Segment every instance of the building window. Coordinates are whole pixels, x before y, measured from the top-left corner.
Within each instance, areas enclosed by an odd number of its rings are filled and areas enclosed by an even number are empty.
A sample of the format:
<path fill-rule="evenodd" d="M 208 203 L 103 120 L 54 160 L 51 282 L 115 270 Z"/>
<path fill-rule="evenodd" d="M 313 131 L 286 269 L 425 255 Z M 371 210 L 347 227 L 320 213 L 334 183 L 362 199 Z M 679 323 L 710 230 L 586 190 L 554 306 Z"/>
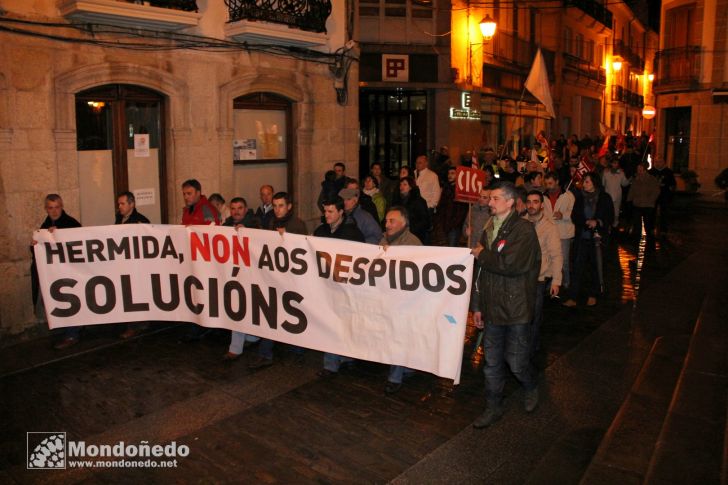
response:
<path fill-rule="evenodd" d="M 575 48 L 574 55 L 580 59 L 584 59 L 585 58 L 583 50 L 584 48 L 584 39 L 583 34 L 578 33 L 580 34 L 576 34 L 575 41 Z"/>
<path fill-rule="evenodd" d="M 272 184 L 275 191 L 286 191 L 293 193 L 292 176 L 293 133 L 292 118 L 293 103 L 288 99 L 274 93 L 258 92 L 236 98 L 233 102 L 233 139 L 232 153 L 234 194 L 241 195 L 250 201 L 255 200 L 260 186 L 264 184 Z"/>
<path fill-rule="evenodd" d="M 586 60 L 591 64 L 595 63 L 594 62 L 595 48 L 595 44 L 593 40 L 589 40 L 587 43 L 586 48 Z"/>
<path fill-rule="evenodd" d="M 392 17 L 407 17 L 407 11 L 406 0 L 385 0 L 385 16 Z"/>
<path fill-rule="evenodd" d="M 371 16 L 378 17 L 380 14 L 380 0 L 360 0 L 359 13 L 362 16 Z"/>
<path fill-rule="evenodd" d="M 291 110 L 290 102 L 284 98 L 270 93 L 256 93 L 235 99 L 233 115 L 234 129 L 233 159 L 236 164 L 252 162 L 288 162 L 289 154 L 289 140 Z"/>
<path fill-rule="evenodd" d="M 564 32 L 564 51 L 568 54 L 573 54 L 572 40 L 573 36 L 572 31 L 569 27 L 565 27 Z"/>

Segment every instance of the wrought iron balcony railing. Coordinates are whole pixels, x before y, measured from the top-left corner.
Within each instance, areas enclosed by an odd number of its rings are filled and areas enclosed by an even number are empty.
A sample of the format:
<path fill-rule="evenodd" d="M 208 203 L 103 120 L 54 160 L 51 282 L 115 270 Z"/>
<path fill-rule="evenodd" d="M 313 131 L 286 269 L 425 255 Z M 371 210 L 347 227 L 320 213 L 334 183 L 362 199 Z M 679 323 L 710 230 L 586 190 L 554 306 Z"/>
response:
<path fill-rule="evenodd" d="M 693 89 L 697 87 L 699 83 L 702 57 L 701 46 L 693 45 L 658 51 L 655 56 L 656 76 L 654 84 L 655 90 L 666 91 L 673 89 Z"/>
<path fill-rule="evenodd" d="M 613 55 L 621 57 L 629 66 L 629 68 L 637 72 L 642 72 L 645 66 L 645 62 L 639 54 L 621 40 L 614 40 L 613 47 Z"/>
<path fill-rule="evenodd" d="M 566 7 L 574 7 L 578 8 L 605 26 L 611 29 L 613 24 L 613 17 L 612 12 L 607 9 L 604 5 L 594 0 L 564 0 L 563 5 Z"/>
<path fill-rule="evenodd" d="M 612 88 L 611 97 L 611 101 L 616 102 L 623 102 L 624 100 L 624 90 L 622 86 L 617 85 L 613 85 Z"/>
<path fill-rule="evenodd" d="M 229 13 L 229 22 L 235 22 L 243 20 L 254 21 L 264 21 L 286 25 L 310 32 L 326 33 L 326 21 L 332 10 L 332 4 L 330 0 L 225 0 Z"/>
<path fill-rule="evenodd" d="M 586 60 L 565 52 L 563 53 L 564 63 L 564 69 L 574 73 L 579 77 L 583 77 L 602 85 L 606 85 L 606 72 L 604 68 L 593 64 Z"/>
<path fill-rule="evenodd" d="M 504 33 L 500 33 L 492 40 L 492 56 L 495 61 L 505 66 L 514 67 L 519 71 L 529 72 L 538 48 L 536 44 L 514 35 Z M 550 79 L 554 79 L 554 59 L 555 55 L 553 51 L 542 47 L 541 49 L 547 68 L 548 74 Z"/>

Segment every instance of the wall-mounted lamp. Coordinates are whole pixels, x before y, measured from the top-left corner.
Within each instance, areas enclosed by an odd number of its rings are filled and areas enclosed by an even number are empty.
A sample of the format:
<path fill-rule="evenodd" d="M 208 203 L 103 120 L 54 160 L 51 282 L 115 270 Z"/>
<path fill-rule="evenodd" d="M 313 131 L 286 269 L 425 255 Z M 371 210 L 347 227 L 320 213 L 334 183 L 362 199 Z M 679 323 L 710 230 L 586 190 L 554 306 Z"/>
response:
<path fill-rule="evenodd" d="M 618 72 L 622 69 L 622 65 L 623 65 L 622 61 L 618 59 L 617 59 L 612 62 L 613 71 Z"/>
<path fill-rule="evenodd" d="M 655 81 L 654 80 L 654 73 L 651 73 L 647 75 L 648 80 L 651 82 Z"/>
<path fill-rule="evenodd" d="M 106 104 L 105 102 L 97 101 L 88 101 L 87 103 L 92 110 L 96 113 L 98 113 L 104 108 Z"/>
<path fill-rule="evenodd" d="M 492 39 L 495 33 L 497 27 L 496 23 L 487 13 L 486 16 L 481 20 L 479 24 L 481 32 L 483 36 L 484 40 L 489 41 Z"/>

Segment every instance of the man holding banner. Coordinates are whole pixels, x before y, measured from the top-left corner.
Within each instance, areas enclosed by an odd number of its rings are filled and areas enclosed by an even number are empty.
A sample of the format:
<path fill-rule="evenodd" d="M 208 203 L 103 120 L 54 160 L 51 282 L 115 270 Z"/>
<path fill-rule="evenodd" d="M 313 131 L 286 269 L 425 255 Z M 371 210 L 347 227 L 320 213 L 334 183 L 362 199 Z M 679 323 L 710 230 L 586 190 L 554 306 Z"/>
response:
<path fill-rule="evenodd" d="M 537 284 L 541 263 L 541 253 L 536 232 L 532 224 L 518 215 L 515 209 L 516 187 L 509 183 L 498 183 L 491 192 L 489 205 L 492 215 L 483 232 L 480 243 L 472 252 L 477 259 L 479 267 L 472 294 L 471 307 L 475 324 L 479 328 L 484 328 L 486 411 L 472 424 L 477 430 L 490 426 L 503 416 L 502 397 L 505 381 L 506 364 L 525 389 L 524 409 L 528 412 L 534 411 L 538 403 L 538 391 L 536 378 L 529 357 L 530 325 L 534 313 Z"/>
<path fill-rule="evenodd" d="M 409 230 L 409 224 L 408 215 L 406 209 L 400 206 L 394 206 L 389 209 L 385 217 L 385 231 L 380 244 L 386 248 L 390 246 L 422 246 L 421 241 L 413 234 Z M 387 385 L 385 387 L 385 394 L 391 394 L 395 393 L 401 389 L 403 379 L 405 375 L 411 374 L 415 371 L 404 366 L 392 365 L 389 372 Z"/>
<path fill-rule="evenodd" d="M 273 217 L 268 226 L 264 229 L 276 230 L 282 235 L 286 233 L 307 235 L 307 229 L 305 223 L 293 213 L 292 197 L 286 192 L 279 192 L 272 196 L 272 209 Z M 258 349 L 258 353 L 251 360 L 248 365 L 249 369 L 254 370 L 269 366 L 273 364 L 273 350 L 275 342 L 273 340 L 261 338 Z M 300 357 L 303 353 L 303 349 L 299 347 L 294 347 L 294 350 Z M 344 166 L 340 162 L 338 165 Z"/>
<path fill-rule="evenodd" d="M 338 195 L 335 199 L 329 200 L 325 200 L 322 204 L 324 211 L 325 222 L 315 229 L 313 236 L 338 239 L 360 242 L 364 242 L 365 238 L 363 234 L 359 229 L 355 220 L 344 212 L 345 206 L 345 201 Z M 353 359 L 332 353 L 325 353 L 323 361 L 325 366 L 316 374 L 323 378 L 336 376 L 342 364 L 353 362 Z M 355 189 L 342 189 L 340 193 L 349 190 L 357 190 Z"/>

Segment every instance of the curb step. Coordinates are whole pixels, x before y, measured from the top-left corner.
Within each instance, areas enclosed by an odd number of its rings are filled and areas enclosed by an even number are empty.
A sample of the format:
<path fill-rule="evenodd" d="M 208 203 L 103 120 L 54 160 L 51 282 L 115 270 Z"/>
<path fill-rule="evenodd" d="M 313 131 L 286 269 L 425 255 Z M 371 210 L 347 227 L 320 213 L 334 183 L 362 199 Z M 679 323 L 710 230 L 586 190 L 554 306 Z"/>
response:
<path fill-rule="evenodd" d="M 672 400 L 655 448 L 644 483 L 648 484 L 667 483 L 692 483 L 711 484 L 725 482 L 726 407 L 727 401 L 728 372 L 725 350 L 728 339 L 728 298 L 723 295 L 709 295 L 704 302 L 680 377 L 674 391 Z"/>
<path fill-rule="evenodd" d="M 641 483 L 650 463 L 654 448 L 670 405 L 675 386 L 683 367 L 690 340 L 690 335 L 672 335 L 657 338 L 644 364 L 627 397 L 617 413 L 579 483 L 583 485 L 598 484 L 614 484 Z"/>

